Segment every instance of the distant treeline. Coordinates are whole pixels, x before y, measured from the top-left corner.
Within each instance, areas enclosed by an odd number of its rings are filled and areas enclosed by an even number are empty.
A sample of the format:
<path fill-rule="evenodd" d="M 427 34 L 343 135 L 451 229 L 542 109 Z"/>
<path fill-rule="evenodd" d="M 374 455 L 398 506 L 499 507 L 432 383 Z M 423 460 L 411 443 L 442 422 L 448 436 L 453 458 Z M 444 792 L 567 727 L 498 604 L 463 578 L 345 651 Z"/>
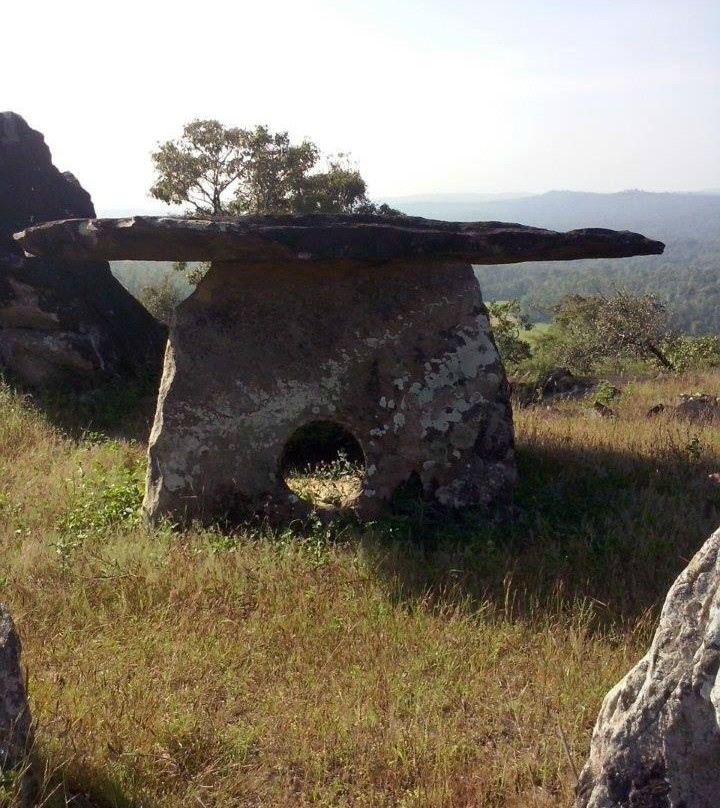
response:
<path fill-rule="evenodd" d="M 534 315 L 534 319 L 547 319 L 536 307 L 556 303 L 565 294 L 607 294 L 619 287 L 625 287 L 636 294 L 651 293 L 664 299 L 676 316 L 676 327 L 688 334 L 720 333 L 720 195 L 631 191 L 609 194 L 556 191 L 541 195 L 510 199 L 453 201 L 450 197 L 419 200 L 390 200 L 407 213 L 445 219 L 510 221 L 560 230 L 588 227 L 602 227 L 633 230 L 667 243 L 663 256 L 629 259 L 525 264 L 476 268 L 485 298 L 504 300 L 518 298 Z"/>
<path fill-rule="evenodd" d="M 517 298 L 535 321 L 549 320 L 548 307 L 567 294 L 608 294 L 619 288 L 626 288 L 636 294 L 651 293 L 666 301 L 674 316 L 674 324 L 680 332 L 693 335 L 720 333 L 720 241 L 677 240 L 669 244 L 664 255 L 617 260 L 591 260 L 567 262 L 548 262 L 475 267 L 485 300 L 506 300 Z"/>

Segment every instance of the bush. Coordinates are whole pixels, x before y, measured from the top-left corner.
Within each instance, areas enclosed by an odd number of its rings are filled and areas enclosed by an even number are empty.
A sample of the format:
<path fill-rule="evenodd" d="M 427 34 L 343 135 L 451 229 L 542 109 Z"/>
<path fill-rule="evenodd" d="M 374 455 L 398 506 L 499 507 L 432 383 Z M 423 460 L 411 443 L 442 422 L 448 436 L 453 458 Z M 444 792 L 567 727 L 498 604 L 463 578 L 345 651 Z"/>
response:
<path fill-rule="evenodd" d="M 605 407 L 609 407 L 611 403 L 620 397 L 621 393 L 619 389 L 606 380 L 598 382 L 592 398 L 593 403 L 601 405 Z"/>
<path fill-rule="evenodd" d="M 165 324 L 169 324 L 175 307 L 183 300 L 183 294 L 176 284 L 172 281 L 170 276 L 166 276 L 160 282 L 144 286 L 137 297 L 144 307 L 157 319 Z"/>
<path fill-rule="evenodd" d="M 517 367 L 523 362 L 530 359 L 532 355 L 532 349 L 530 343 L 521 337 L 523 333 L 531 330 L 533 326 L 526 314 L 522 311 L 518 300 L 510 300 L 508 301 L 491 301 L 487 305 L 491 325 L 498 350 L 503 361 L 507 367 Z"/>
<path fill-rule="evenodd" d="M 103 469 L 98 469 L 89 474 L 80 466 L 78 482 L 74 481 L 68 508 L 58 521 L 58 539 L 54 546 L 65 564 L 74 551 L 87 540 L 101 537 L 110 529 L 122 526 L 127 527 L 137 526 L 143 493 L 143 462 L 135 467 L 121 467 L 109 472 Z"/>
<path fill-rule="evenodd" d="M 668 358 L 676 372 L 685 372 L 689 370 L 701 370 L 710 369 L 720 366 L 720 335 L 707 335 L 700 337 L 678 336 L 666 340 L 662 345 L 662 350 Z"/>

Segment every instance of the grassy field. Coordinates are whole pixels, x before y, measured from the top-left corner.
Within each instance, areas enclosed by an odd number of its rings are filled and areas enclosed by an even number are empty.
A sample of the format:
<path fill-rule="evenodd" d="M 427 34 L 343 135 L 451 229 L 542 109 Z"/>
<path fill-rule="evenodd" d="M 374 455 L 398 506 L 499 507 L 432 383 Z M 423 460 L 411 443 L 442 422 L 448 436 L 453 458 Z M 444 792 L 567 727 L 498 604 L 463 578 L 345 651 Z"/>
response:
<path fill-rule="evenodd" d="M 540 808 L 569 805 L 602 695 L 643 654 L 668 585 L 720 520 L 720 494 L 707 475 L 720 470 L 720 433 L 715 429 L 644 417 L 648 407 L 687 391 L 719 392 L 720 376 L 699 376 L 634 383 L 623 391 L 617 420 L 595 418 L 580 403 L 516 413 L 520 482 L 513 517 L 490 525 L 472 514 L 440 524 L 424 513 L 402 514 L 369 526 L 308 524 L 276 533 L 259 524 L 239 532 L 146 530 L 137 519 L 144 467 L 144 446 L 118 431 L 63 431 L 29 400 L 0 387 L 0 587 L 21 632 L 36 730 L 35 756 L 45 772 L 46 805 L 65 805 L 65 793 L 88 793 L 98 805 L 167 808 L 334 806 L 454 808 L 505 806 Z M 138 416 L 129 434 L 143 435 L 143 418 Z"/>

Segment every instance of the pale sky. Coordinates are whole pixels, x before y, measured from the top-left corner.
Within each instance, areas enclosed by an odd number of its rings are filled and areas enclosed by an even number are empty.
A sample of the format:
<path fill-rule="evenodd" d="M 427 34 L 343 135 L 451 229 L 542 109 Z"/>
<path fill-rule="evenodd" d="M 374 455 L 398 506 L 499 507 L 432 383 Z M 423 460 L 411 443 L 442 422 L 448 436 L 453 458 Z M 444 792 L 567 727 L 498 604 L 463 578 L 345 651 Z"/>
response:
<path fill-rule="evenodd" d="M 2 0 L 3 45 L 0 51 L 0 110 L 14 110 L 45 135 L 58 168 L 72 171 L 92 194 L 98 209 L 153 207 L 146 193 L 153 179 L 149 154 L 158 142 L 179 135 L 183 123 L 197 117 L 217 118 L 229 125 L 250 126 L 260 123 L 313 139 L 325 152 L 349 151 L 368 182 L 372 198 L 442 192 L 540 192 L 552 189 L 612 191 L 634 188 L 675 191 L 720 188 L 720 0 L 290 0 L 222 1 L 108 0 Z"/>

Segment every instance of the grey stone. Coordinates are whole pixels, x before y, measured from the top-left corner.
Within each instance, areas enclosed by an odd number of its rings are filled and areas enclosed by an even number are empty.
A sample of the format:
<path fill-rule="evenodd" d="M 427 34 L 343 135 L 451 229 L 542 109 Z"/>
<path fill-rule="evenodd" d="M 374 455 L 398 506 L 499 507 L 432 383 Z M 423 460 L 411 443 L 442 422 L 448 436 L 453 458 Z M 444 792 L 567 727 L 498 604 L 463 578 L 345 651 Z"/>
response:
<path fill-rule="evenodd" d="M 588 411 L 593 417 L 600 418 L 617 418 L 617 411 L 597 400 Z"/>
<path fill-rule="evenodd" d="M 673 409 L 674 416 L 681 420 L 704 423 L 714 422 L 720 419 L 720 400 L 715 396 L 708 394 L 699 393 L 695 394 L 682 394 L 678 403 Z"/>
<path fill-rule="evenodd" d="M 31 129 L 19 115 L 0 112 L 0 365 L 10 370 L 32 387 L 55 383 L 74 383 L 103 376 L 130 375 L 160 364 L 165 340 L 165 331 L 112 275 L 107 261 L 96 261 L 80 265 L 62 260 L 51 250 L 45 258 L 27 258 L 12 236 L 16 230 L 39 222 L 61 218 L 95 216 L 91 198 L 71 174 L 60 172 L 52 163 L 50 152 L 41 134 Z"/>
<path fill-rule="evenodd" d="M 578 399 L 586 397 L 596 389 L 597 381 L 588 378 L 575 376 L 567 368 L 557 368 L 549 373 L 541 383 L 539 398 L 543 401 Z"/>
<path fill-rule="evenodd" d="M 720 679 L 720 530 L 711 536 L 670 589 L 661 614 L 659 625 L 647 654 L 605 697 L 593 734 L 590 757 L 579 779 L 575 808 L 714 808 L 720 804 Z"/>
<path fill-rule="evenodd" d="M 486 505 L 509 498 L 515 478 L 512 424 L 505 376 L 492 336 L 477 282 L 469 265 L 437 264 L 430 268 L 395 262 L 381 269 L 358 263 L 341 276 L 339 267 L 309 264 L 302 274 L 287 265 L 239 265 L 216 262 L 195 293 L 176 309 L 149 452 L 149 473 L 145 508 L 150 517 L 211 518 L 220 514 L 239 516 L 260 510 L 272 516 L 303 516 L 309 507 L 287 488 L 279 466 L 286 442 L 297 429 L 312 421 L 334 421 L 349 430 L 364 450 L 367 470 L 358 499 L 347 504 L 364 516 L 374 516 L 402 482 L 418 479 L 427 499 L 445 508 Z"/>
<path fill-rule="evenodd" d="M 30 711 L 28 706 L 24 678 L 21 663 L 21 643 L 12 618 L 6 606 L 0 603 L 0 768 L 11 768 L 25 765 L 29 754 L 32 740 Z"/>

